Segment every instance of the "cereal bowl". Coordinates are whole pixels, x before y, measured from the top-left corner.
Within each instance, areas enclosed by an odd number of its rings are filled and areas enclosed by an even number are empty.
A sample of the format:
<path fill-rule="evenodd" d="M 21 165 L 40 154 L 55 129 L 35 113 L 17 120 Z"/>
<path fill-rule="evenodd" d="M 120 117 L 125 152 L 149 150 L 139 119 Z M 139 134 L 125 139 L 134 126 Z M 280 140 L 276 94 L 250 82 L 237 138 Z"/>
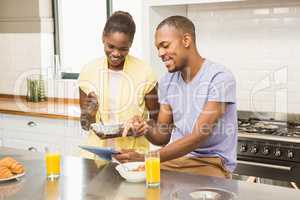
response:
<path fill-rule="evenodd" d="M 93 130 L 97 133 L 103 133 L 105 135 L 111 135 L 118 134 L 121 130 L 123 126 L 123 124 L 122 123 L 118 124 L 107 124 L 93 123 L 92 125 L 91 123 L 92 130 Z"/>
<path fill-rule="evenodd" d="M 116 170 L 118 171 L 121 176 L 129 182 L 141 182 L 145 181 L 145 175 L 144 162 L 130 162 L 126 163 L 120 164 L 116 166 Z"/>

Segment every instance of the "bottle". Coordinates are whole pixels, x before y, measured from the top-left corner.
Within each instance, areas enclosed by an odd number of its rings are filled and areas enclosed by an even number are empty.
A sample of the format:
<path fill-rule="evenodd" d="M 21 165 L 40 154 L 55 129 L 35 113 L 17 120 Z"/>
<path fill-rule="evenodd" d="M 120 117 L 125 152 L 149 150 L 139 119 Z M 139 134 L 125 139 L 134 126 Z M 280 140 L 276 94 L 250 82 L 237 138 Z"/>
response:
<path fill-rule="evenodd" d="M 39 101 L 44 101 L 46 100 L 45 89 L 45 83 L 43 79 L 42 80 L 42 76 L 40 76 L 39 83 L 39 90 L 38 94 L 39 98 Z"/>
<path fill-rule="evenodd" d="M 39 102 L 39 82 L 40 81 L 36 80 L 31 81 L 33 82 L 33 102 Z"/>

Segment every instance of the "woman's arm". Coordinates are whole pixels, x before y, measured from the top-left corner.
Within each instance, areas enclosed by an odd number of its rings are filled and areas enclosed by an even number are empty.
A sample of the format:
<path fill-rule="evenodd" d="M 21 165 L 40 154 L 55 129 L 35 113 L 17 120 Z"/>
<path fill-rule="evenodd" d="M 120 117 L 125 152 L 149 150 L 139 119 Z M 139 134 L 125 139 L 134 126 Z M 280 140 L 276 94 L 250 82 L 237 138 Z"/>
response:
<path fill-rule="evenodd" d="M 83 129 L 88 131 L 90 127 L 90 124 L 95 123 L 96 119 L 96 114 L 98 110 L 99 105 L 98 104 L 97 98 L 95 94 L 96 93 L 89 93 L 88 95 L 83 91 L 79 88 L 80 102 L 80 106 L 81 112 L 80 119 L 81 125 Z"/>

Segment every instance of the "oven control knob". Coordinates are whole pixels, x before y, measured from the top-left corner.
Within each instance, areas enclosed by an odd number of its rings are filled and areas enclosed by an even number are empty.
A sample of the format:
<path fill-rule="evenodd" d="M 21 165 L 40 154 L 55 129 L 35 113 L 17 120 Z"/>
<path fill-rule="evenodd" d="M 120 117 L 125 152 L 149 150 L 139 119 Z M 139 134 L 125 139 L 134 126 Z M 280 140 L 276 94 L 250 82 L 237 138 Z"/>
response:
<path fill-rule="evenodd" d="M 287 155 L 289 159 L 291 159 L 295 156 L 294 155 L 292 151 L 288 151 Z"/>
<path fill-rule="evenodd" d="M 250 151 L 251 151 L 251 153 L 255 154 L 259 151 L 258 150 L 257 146 L 253 146 Z"/>
<path fill-rule="evenodd" d="M 281 151 L 278 149 L 276 149 L 274 154 L 276 157 L 280 157 L 281 155 Z"/>
<path fill-rule="evenodd" d="M 246 144 L 242 144 L 240 147 L 240 152 L 246 152 L 247 151 L 247 147 Z"/>
<path fill-rule="evenodd" d="M 265 155 L 268 155 L 270 153 L 270 149 L 267 147 L 264 148 L 262 153 Z"/>

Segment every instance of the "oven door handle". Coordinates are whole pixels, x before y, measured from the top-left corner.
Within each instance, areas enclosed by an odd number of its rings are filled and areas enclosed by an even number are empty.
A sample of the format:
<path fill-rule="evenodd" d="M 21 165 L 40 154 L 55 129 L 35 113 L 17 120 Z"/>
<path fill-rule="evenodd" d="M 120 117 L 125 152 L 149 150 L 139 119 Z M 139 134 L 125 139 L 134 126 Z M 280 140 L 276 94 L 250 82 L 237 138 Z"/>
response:
<path fill-rule="evenodd" d="M 278 169 L 282 170 L 291 171 L 292 167 L 279 165 L 267 164 L 263 163 L 259 163 L 248 161 L 243 161 L 237 160 L 238 165 L 239 164 L 252 165 L 252 166 L 265 167 L 269 168 Z"/>

